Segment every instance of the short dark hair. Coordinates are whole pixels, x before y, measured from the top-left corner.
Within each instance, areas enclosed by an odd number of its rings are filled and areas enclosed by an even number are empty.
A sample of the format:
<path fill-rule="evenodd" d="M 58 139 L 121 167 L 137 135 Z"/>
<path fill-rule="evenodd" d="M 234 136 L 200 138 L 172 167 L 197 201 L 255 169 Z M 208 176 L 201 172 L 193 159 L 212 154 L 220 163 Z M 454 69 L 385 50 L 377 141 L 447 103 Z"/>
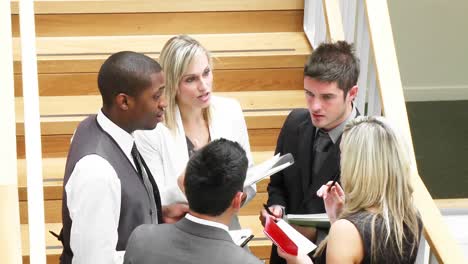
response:
<path fill-rule="evenodd" d="M 238 143 L 224 139 L 218 139 L 213 141 L 195 153 L 190 159 L 186 168 L 184 185 L 189 207 L 193 212 L 211 216 L 219 216 L 229 207 L 233 199 L 238 192 L 243 190 L 243 186 L 245 179 L 248 165 L 248 161 L 244 150 Z"/>
<path fill-rule="evenodd" d="M 98 86 L 105 106 L 111 106 L 114 98 L 116 96 L 120 93 L 124 93 L 133 96 L 139 95 L 142 91 L 150 86 L 152 82 L 151 77 L 152 74 L 161 72 L 162 69 L 158 62 L 146 55 L 130 51 L 121 51 L 110 56 L 102 65 L 98 74 Z"/>
<path fill-rule="evenodd" d="M 334 43 L 323 43 L 314 50 L 310 56 L 304 68 L 304 75 L 322 82 L 337 82 L 338 86 L 344 93 L 345 98 L 351 88 L 356 85 L 359 75 L 359 60 L 355 55 L 353 45 L 343 41 L 339 41 Z"/>

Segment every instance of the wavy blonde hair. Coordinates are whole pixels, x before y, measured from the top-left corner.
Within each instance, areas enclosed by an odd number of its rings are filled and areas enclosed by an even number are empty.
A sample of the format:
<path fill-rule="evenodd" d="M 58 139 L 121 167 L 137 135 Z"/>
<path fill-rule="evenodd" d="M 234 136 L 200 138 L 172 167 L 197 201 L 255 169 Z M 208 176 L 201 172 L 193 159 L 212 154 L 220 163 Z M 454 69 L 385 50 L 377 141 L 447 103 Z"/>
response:
<path fill-rule="evenodd" d="M 165 76 L 165 89 L 164 91 L 167 102 L 167 109 L 165 112 L 165 124 L 173 133 L 177 133 L 176 114 L 177 101 L 176 97 L 180 82 L 183 76 L 193 59 L 199 52 L 203 52 L 207 56 L 209 63 L 211 69 L 212 67 L 212 59 L 210 53 L 196 40 L 187 35 L 177 35 L 168 40 L 165 44 L 160 54 L 159 61 L 163 69 Z M 211 118 L 211 107 L 203 108 L 203 115 L 209 126 Z"/>
<path fill-rule="evenodd" d="M 403 256 L 404 251 L 409 250 L 404 247 L 405 240 L 412 245 L 411 254 L 417 249 L 419 234 L 418 212 L 414 205 L 412 196 L 413 190 L 410 181 L 412 165 L 407 144 L 391 125 L 382 117 L 368 117 L 362 116 L 353 120 L 344 129 L 341 144 L 341 181 L 346 198 L 342 213 L 340 214 L 339 220 L 359 212 L 366 211 L 370 213 L 371 217 L 363 221 L 370 221 L 371 231 L 371 258 L 374 264 L 378 253 L 383 252 L 390 241 L 396 245 L 399 255 Z M 384 226 L 380 229 L 376 229 L 376 222 L 378 218 L 382 218 Z M 318 250 L 323 251 L 326 240 Z"/>

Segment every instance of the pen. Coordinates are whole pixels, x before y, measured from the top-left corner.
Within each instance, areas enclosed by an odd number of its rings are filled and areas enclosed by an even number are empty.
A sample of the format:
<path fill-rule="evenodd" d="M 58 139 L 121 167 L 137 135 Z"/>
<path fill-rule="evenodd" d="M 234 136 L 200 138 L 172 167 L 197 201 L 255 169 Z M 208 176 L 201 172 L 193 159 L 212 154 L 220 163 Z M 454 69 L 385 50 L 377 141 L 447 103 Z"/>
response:
<path fill-rule="evenodd" d="M 243 241 L 241 245 L 239 246 L 241 247 L 245 247 L 243 246 L 247 245 L 248 242 L 253 239 L 254 235 L 253 234 L 251 235 Z"/>
<path fill-rule="evenodd" d="M 274 215 L 266 204 L 263 204 L 264 209 L 266 210 L 268 214 L 275 217 L 276 219 L 276 216 Z"/>
<path fill-rule="evenodd" d="M 333 178 L 332 184 L 330 185 L 327 192 L 330 192 L 331 188 L 335 185 L 339 177 L 340 173 L 339 171 L 338 171 Z"/>

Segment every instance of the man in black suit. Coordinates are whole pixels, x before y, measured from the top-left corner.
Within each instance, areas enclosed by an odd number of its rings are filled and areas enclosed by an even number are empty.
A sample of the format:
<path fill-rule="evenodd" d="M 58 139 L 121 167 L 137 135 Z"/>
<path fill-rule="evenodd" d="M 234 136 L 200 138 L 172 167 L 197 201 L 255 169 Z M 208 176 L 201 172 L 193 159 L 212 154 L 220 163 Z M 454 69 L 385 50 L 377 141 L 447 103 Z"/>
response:
<path fill-rule="evenodd" d="M 307 109 L 295 109 L 288 116 L 282 128 L 277 142 L 276 153 L 286 154 L 291 153 L 297 162 L 288 168 L 271 176 L 268 188 L 269 197 L 268 202 L 269 209 L 277 218 L 281 218 L 285 213 L 300 214 L 325 213 L 323 200 L 316 195 L 316 191 L 324 184 L 339 175 L 340 153 L 339 144 L 344 126 L 358 114 L 353 102 L 358 92 L 357 82 L 359 74 L 359 61 L 354 54 L 352 46 L 344 41 L 322 44 L 311 54 L 304 68 L 304 88 L 307 105 Z M 310 228 L 295 226 L 298 231 L 313 241 L 316 241 L 316 229 Z M 277 255 L 276 247 L 272 248 L 270 264 L 285 263 L 285 261 Z M 260 218 L 263 224 L 266 217 L 270 217 L 265 210 L 261 210 Z"/>

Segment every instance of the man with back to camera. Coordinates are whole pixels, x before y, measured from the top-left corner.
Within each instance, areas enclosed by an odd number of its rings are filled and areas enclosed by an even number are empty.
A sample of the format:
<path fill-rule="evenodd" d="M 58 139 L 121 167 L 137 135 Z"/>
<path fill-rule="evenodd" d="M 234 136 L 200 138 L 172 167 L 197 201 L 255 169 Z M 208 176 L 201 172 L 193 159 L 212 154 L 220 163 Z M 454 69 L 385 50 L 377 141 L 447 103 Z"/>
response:
<path fill-rule="evenodd" d="M 184 187 L 189 205 L 189 212 L 185 217 L 175 224 L 151 225 L 143 225 L 135 229 L 129 239 L 124 261 L 125 264 L 145 264 L 160 263 L 183 264 L 207 264 L 224 263 L 228 264 L 251 263 L 263 263 L 245 250 L 235 244 L 228 232 L 228 226 L 234 214 L 238 212 L 242 203 L 242 192 L 247 170 L 248 162 L 245 152 L 238 143 L 224 139 L 218 139 L 213 141 L 193 154 L 186 167 L 184 182 Z"/>
<path fill-rule="evenodd" d="M 355 55 L 351 45 L 343 41 L 333 43 L 325 43 L 316 48 L 309 58 L 304 68 L 304 88 L 307 105 L 307 109 L 295 109 L 288 116 L 281 130 L 277 143 L 275 153 L 291 153 L 297 161 L 292 166 L 271 176 L 268 188 L 268 205 L 275 218 L 281 218 L 285 213 L 292 214 L 302 214 L 325 213 L 323 200 L 316 195 L 316 191 L 324 184 L 339 176 L 340 152 L 339 146 L 343 130 L 346 124 L 359 114 L 353 103 L 358 91 L 357 82 L 359 74 L 359 61 Z M 304 227 L 295 226 L 298 231 L 313 241 L 316 241 L 316 229 Z M 286 263 L 277 253 L 276 247 L 273 246 L 270 260 L 271 264 Z M 270 217 L 264 208 L 260 213 L 260 219 L 263 225 L 266 217 Z"/>
<path fill-rule="evenodd" d="M 129 235 L 139 225 L 147 223 L 159 224 L 165 220 L 170 221 L 181 216 L 187 209 L 180 205 L 161 207 L 158 188 L 144 161 L 138 153 L 132 134 L 136 129 L 153 129 L 163 118 L 166 101 L 162 96 L 165 82 L 160 65 L 152 59 L 142 54 L 128 51 L 112 54 L 101 66 L 98 76 L 98 85 L 103 105 L 97 115 L 91 115 L 80 123 L 73 137 L 66 163 L 62 207 L 63 228 L 60 235 L 64 248 L 59 262 L 67 264 L 72 263 L 121 263 Z"/>

